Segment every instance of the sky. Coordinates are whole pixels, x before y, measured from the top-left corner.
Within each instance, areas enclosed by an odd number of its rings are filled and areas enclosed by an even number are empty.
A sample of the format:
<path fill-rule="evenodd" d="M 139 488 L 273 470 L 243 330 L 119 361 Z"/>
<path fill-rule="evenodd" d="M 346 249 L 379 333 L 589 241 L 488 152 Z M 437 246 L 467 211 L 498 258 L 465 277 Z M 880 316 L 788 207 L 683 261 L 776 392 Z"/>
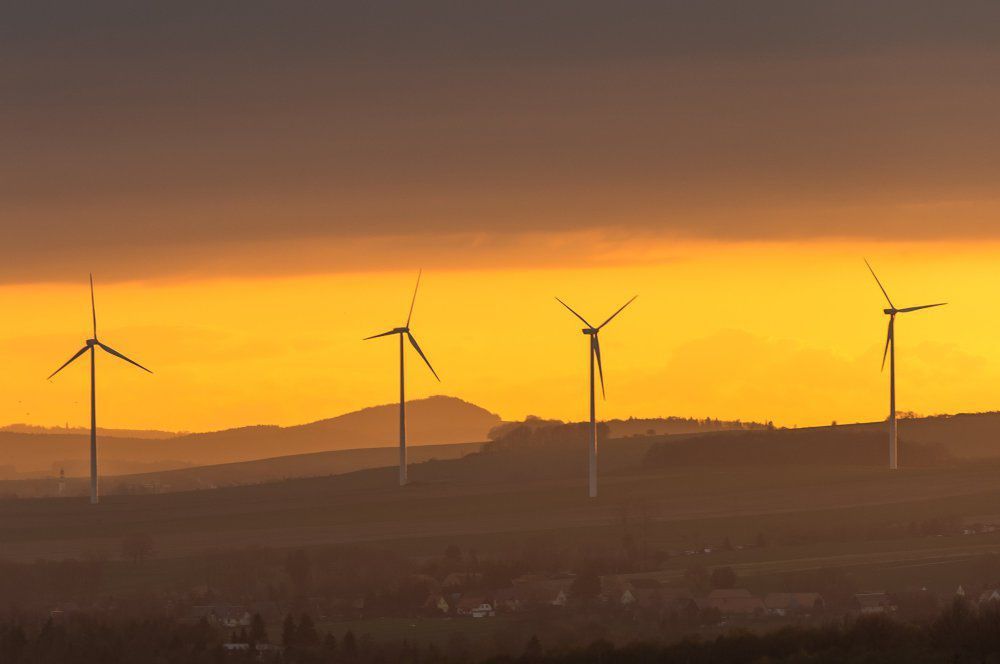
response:
<path fill-rule="evenodd" d="M 74 3 L 60 0 L 11 8 L 0 28 L 0 132 L 0 305 L 7 314 L 0 421 L 57 424 L 86 422 L 86 370 L 82 364 L 49 383 L 45 378 L 88 337 L 87 273 L 96 273 L 102 339 L 154 369 L 154 377 L 101 361 L 100 416 L 106 426 L 202 430 L 256 423 L 298 424 L 396 398 L 393 343 L 359 338 L 402 323 L 418 268 L 425 276 L 413 326 L 443 382 L 412 365 L 410 395 L 452 394 L 504 415 L 586 418 L 586 344 L 576 323 L 553 299 L 558 294 L 587 316 L 602 319 L 633 294 L 641 296 L 602 337 L 609 393 L 602 417 L 681 415 L 769 420 L 790 425 L 881 419 L 887 414 L 886 376 L 878 371 L 884 337 L 883 302 L 861 259 L 870 258 L 898 304 L 948 300 L 948 308 L 906 316 L 899 324 L 899 409 L 930 413 L 994 409 L 1000 354 L 992 344 L 1000 319 L 988 305 L 1000 282 L 998 204 L 1000 6 L 987 2 L 673 2 L 343 3 L 179 2 L 151 9 L 124 2 Z"/>

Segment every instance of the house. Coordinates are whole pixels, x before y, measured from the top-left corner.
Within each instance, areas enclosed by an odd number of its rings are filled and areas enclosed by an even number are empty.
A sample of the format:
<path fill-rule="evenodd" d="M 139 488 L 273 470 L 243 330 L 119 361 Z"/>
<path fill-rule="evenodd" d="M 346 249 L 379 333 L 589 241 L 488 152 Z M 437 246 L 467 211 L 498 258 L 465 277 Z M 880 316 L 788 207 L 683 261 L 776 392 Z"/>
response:
<path fill-rule="evenodd" d="M 898 607 L 886 592 L 871 592 L 869 593 L 861 593 L 855 595 L 855 601 L 861 614 L 874 614 L 895 612 Z"/>
<path fill-rule="evenodd" d="M 450 610 L 450 605 L 444 596 L 440 594 L 430 594 L 424 603 L 422 609 L 431 613 L 438 613 L 447 614 Z"/>
<path fill-rule="evenodd" d="M 629 580 L 617 575 L 613 576 L 608 575 L 600 577 L 601 593 L 601 597 L 603 601 L 617 607 L 626 607 L 632 604 L 636 601 L 635 595 L 632 591 L 632 585 Z"/>
<path fill-rule="evenodd" d="M 979 604 L 986 604 L 994 602 L 1000 602 L 1000 590 L 996 589 L 982 591 L 979 596 L 978 601 Z"/>
<path fill-rule="evenodd" d="M 206 619 L 211 624 L 229 628 L 244 627 L 250 627 L 253 617 L 246 607 L 231 605 L 206 605 L 192 607 L 190 617 L 194 620 Z"/>
<path fill-rule="evenodd" d="M 496 615 L 493 605 L 489 603 L 486 599 L 480 596 L 468 596 L 460 599 L 457 606 L 457 614 L 465 616 L 470 616 L 474 618 L 492 617 Z"/>
<path fill-rule="evenodd" d="M 808 614 L 825 608 L 825 603 L 821 595 L 817 593 L 770 593 L 764 597 L 764 604 L 768 614 L 779 616 L 798 614 Z"/>
<path fill-rule="evenodd" d="M 690 593 L 685 590 L 659 587 L 639 587 L 632 590 L 636 599 L 633 607 L 648 612 L 672 612 L 680 614 L 696 613 L 698 608 L 697 603 Z"/>
<path fill-rule="evenodd" d="M 718 589 L 710 592 L 707 597 L 697 602 L 700 608 L 714 608 L 724 615 L 760 616 L 766 614 L 766 608 L 762 599 L 751 594 L 747 589 Z"/>
<path fill-rule="evenodd" d="M 503 589 L 494 593 L 495 607 L 507 611 L 520 611 L 530 608 L 537 608 L 549 606 L 565 607 L 569 600 L 569 592 L 575 577 L 566 577 L 554 579 L 550 579 L 540 576 L 524 576 L 513 580 L 513 588 Z"/>

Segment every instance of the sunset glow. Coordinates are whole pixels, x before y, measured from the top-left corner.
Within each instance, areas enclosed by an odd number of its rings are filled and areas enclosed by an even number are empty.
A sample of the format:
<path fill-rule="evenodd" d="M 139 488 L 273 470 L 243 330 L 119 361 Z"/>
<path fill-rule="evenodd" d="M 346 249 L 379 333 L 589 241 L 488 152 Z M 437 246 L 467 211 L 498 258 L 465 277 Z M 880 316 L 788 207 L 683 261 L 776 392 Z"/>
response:
<path fill-rule="evenodd" d="M 799 425 L 884 419 L 886 376 L 878 371 L 885 331 L 883 302 L 861 259 L 871 258 L 897 304 L 949 301 L 949 307 L 900 321 L 900 409 L 924 414 L 995 409 L 991 385 L 1000 381 L 1000 357 L 992 341 L 1000 316 L 987 302 L 1000 277 L 992 243 L 879 244 L 852 242 L 723 243 L 686 241 L 642 245 L 647 258 L 632 266 L 610 258 L 592 267 L 437 268 L 428 265 L 412 325 L 443 380 L 438 385 L 427 372 L 411 371 L 409 395 L 449 394 L 480 404 L 511 420 L 528 414 L 582 420 L 586 343 L 575 320 L 552 299 L 557 294 L 588 317 L 602 318 L 635 292 L 641 297 L 602 338 L 609 398 L 598 405 L 601 418 L 672 415 L 745 419 Z M 412 269 L 248 278 L 193 277 L 106 283 L 97 273 L 97 299 L 102 338 L 156 371 L 154 378 L 104 360 L 99 407 L 107 426 L 207 430 L 257 423 L 295 424 L 324 418 L 373 404 L 391 402 L 396 395 L 395 350 L 384 344 L 361 344 L 360 338 L 403 322 L 419 258 L 412 256 Z M 17 329 L 9 328 L 3 346 L 9 350 L 0 404 L 0 420 L 51 425 L 86 422 L 85 365 L 76 366 L 50 383 L 43 379 L 88 337 L 89 316 L 85 275 L 76 283 L 8 286 L 0 289 L 0 307 L 20 313 Z M 584 248 L 597 256 L 602 247 Z"/>

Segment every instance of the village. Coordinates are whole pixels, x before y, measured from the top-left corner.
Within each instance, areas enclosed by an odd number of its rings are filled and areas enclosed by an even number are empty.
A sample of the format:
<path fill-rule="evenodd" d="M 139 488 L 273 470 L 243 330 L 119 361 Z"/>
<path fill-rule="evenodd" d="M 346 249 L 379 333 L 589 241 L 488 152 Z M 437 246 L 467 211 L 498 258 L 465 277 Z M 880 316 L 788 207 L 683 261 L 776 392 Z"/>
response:
<path fill-rule="evenodd" d="M 485 620 L 508 617 L 555 618 L 584 614 L 666 628 L 680 626 L 708 630 L 733 627 L 760 628 L 782 624 L 817 623 L 839 617 L 881 615 L 910 619 L 930 617 L 954 602 L 981 607 L 1000 607 L 1000 587 L 966 588 L 960 585 L 951 596 L 936 594 L 927 590 L 899 593 L 880 591 L 859 592 L 831 603 L 816 591 L 754 593 L 744 588 L 716 588 L 700 593 L 687 589 L 668 586 L 653 578 L 630 575 L 599 576 L 566 574 L 549 576 L 530 574 L 514 578 L 509 588 L 485 589 L 483 573 L 453 572 L 440 580 L 427 575 L 415 575 L 407 580 L 411 587 L 427 591 L 424 600 L 392 605 L 375 600 L 371 594 L 348 598 L 308 597 L 292 606 L 269 601 L 240 604 L 217 603 L 190 606 L 185 618 L 191 621 L 206 620 L 211 626 L 245 636 L 256 621 L 277 628 L 300 612 L 315 625 L 335 626 L 396 617 L 405 617 L 446 621 Z M 724 579 L 732 574 L 727 568 L 718 568 L 711 577 Z"/>

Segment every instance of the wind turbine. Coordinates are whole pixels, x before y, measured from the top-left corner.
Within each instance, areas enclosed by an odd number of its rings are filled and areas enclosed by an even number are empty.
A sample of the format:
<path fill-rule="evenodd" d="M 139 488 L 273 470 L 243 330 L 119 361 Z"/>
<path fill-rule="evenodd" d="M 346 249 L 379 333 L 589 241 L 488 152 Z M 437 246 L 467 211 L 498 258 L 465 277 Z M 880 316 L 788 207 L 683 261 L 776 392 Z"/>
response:
<path fill-rule="evenodd" d="M 365 338 L 367 340 L 394 335 L 399 335 L 399 362 L 400 390 L 399 413 L 400 424 L 399 435 L 399 484 L 403 487 L 407 482 L 406 430 L 405 411 L 405 371 L 404 336 L 423 360 L 437 380 L 441 381 L 417 342 L 410 330 L 410 324 L 422 272 L 420 270 L 405 326 L 395 328 L 391 330 Z"/>
<path fill-rule="evenodd" d="M 887 338 L 882 363 L 882 370 L 884 371 L 887 355 L 890 361 L 890 404 L 889 427 L 889 470 L 898 470 L 897 418 L 896 413 L 895 360 L 895 334 L 894 327 L 896 315 L 945 305 L 946 303 L 939 303 L 902 308 L 896 308 L 884 287 L 866 259 L 865 262 L 889 304 L 889 308 L 884 309 L 884 313 L 889 316 Z"/>
<path fill-rule="evenodd" d="M 98 347 L 106 352 L 139 368 L 148 373 L 153 374 L 150 370 L 146 368 L 98 340 L 96 310 L 94 295 L 93 275 L 90 275 L 90 284 L 93 324 L 93 338 L 87 340 L 82 348 L 48 378 L 51 379 L 81 356 L 89 351 L 91 366 L 90 374 L 91 380 L 91 434 L 90 457 L 91 489 L 91 504 L 99 503 L 98 486 L 97 459 L 96 387 L 96 351 Z"/>
<path fill-rule="evenodd" d="M 587 326 L 581 331 L 590 338 L 588 354 L 590 366 L 590 415 L 591 433 L 589 443 L 589 497 L 593 498 L 597 497 L 597 430 L 595 396 L 595 358 L 602 391 L 602 397 L 606 399 L 599 341 L 599 332 L 638 297 L 634 296 L 599 326 L 595 327 L 563 301 L 557 297 L 557 301 L 567 309 Z"/>

